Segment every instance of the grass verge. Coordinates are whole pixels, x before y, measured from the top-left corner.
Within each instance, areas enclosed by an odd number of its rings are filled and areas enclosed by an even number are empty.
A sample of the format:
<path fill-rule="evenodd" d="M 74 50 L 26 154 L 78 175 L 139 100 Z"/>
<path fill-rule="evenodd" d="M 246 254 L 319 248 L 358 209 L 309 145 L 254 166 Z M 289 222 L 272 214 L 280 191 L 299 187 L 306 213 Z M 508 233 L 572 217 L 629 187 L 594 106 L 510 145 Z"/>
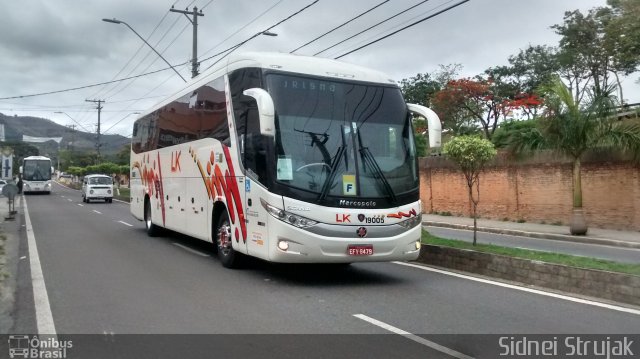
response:
<path fill-rule="evenodd" d="M 631 274 L 636 275 L 640 275 L 640 264 L 629 264 L 593 258 L 548 252 L 529 250 L 499 246 L 487 244 L 478 244 L 474 246 L 469 242 L 446 239 L 434 236 L 423 230 L 422 235 L 422 243 L 453 248 L 474 250 L 480 252 L 495 254 L 538 261 L 575 267 L 589 269 L 601 270 Z"/>
<path fill-rule="evenodd" d="M 120 187 L 120 195 L 115 195 L 114 198 L 115 198 L 122 201 L 130 202 L 130 189 L 126 187 Z"/>

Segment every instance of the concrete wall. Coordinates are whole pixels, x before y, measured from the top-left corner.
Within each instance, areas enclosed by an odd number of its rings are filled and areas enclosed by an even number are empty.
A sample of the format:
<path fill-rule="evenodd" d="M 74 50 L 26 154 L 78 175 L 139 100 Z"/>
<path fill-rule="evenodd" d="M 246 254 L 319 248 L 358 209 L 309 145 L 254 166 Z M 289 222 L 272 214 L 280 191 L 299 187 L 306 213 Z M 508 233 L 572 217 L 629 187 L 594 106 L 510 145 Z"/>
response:
<path fill-rule="evenodd" d="M 640 305 L 640 276 L 571 267 L 478 252 L 430 245 L 423 245 L 418 261 L 427 264 L 463 271 L 470 272 L 516 282 L 573 293 L 600 298 L 636 305 Z"/>
<path fill-rule="evenodd" d="M 543 155 L 524 161 L 516 161 L 503 154 L 480 175 L 480 200 L 478 211 L 480 217 L 493 219 L 524 220 L 529 222 L 568 223 L 572 206 L 572 169 L 570 161 L 550 154 Z M 593 154 L 582 163 L 583 206 L 586 211 L 589 226 L 603 228 L 640 230 L 640 166 L 634 162 L 605 155 Z M 443 157 L 429 157 L 420 159 L 421 197 L 425 213 L 450 212 L 455 215 L 470 216 L 470 205 L 466 183 L 463 174 L 455 166 Z"/>

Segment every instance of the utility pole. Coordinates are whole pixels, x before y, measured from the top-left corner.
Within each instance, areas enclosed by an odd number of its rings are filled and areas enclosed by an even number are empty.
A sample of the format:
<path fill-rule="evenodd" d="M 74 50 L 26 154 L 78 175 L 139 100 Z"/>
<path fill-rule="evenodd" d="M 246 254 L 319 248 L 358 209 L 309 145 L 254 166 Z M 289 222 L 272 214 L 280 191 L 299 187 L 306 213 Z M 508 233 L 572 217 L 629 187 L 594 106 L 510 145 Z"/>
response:
<path fill-rule="evenodd" d="M 100 156 L 101 158 L 100 151 L 101 144 L 100 141 L 100 135 L 101 137 L 100 128 L 101 122 L 100 118 L 102 106 L 100 105 L 106 101 L 102 100 L 85 100 L 86 102 L 90 102 L 97 103 L 98 117 L 97 129 L 96 144 L 97 159 L 97 163 L 100 163 Z"/>
<path fill-rule="evenodd" d="M 192 69 L 192 79 L 198 75 L 199 65 L 197 58 L 197 36 L 198 16 L 204 16 L 201 9 L 199 13 L 196 6 L 193 7 L 193 11 L 191 13 L 187 8 L 184 10 L 176 10 L 172 5 L 170 11 L 184 14 L 187 18 L 193 25 L 193 46 Z M 190 19 L 189 15 L 193 16 Z"/>
<path fill-rule="evenodd" d="M 69 150 L 73 151 L 74 149 L 75 140 L 76 132 L 76 127 L 78 127 L 74 124 L 73 124 L 65 126 L 69 128 L 69 132 L 71 133 L 71 141 L 67 143 L 67 150 Z"/>

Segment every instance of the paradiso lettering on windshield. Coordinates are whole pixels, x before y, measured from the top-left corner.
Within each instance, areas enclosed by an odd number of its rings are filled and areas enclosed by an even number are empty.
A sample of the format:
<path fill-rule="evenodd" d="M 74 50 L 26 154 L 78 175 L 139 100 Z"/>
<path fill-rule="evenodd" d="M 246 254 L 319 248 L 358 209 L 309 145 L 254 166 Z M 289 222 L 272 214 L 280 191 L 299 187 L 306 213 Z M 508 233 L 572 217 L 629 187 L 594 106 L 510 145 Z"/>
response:
<path fill-rule="evenodd" d="M 336 85 L 334 84 L 317 81 L 297 79 L 293 80 L 289 79 L 282 79 L 281 84 L 282 88 L 290 90 L 309 91 L 313 91 L 335 93 L 336 91 Z"/>

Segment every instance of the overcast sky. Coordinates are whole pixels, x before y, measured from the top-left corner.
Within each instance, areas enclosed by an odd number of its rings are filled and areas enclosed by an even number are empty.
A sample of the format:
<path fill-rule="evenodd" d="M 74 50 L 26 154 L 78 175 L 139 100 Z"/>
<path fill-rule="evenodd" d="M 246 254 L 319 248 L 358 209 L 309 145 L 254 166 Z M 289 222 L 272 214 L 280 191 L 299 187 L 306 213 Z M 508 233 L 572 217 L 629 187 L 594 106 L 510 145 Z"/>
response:
<path fill-rule="evenodd" d="M 307 5 L 314 0 L 166 0 L 144 1 L 136 0 L 80 1 L 4 0 L 3 18 L 0 24 L 0 98 L 27 95 L 85 86 L 157 70 L 167 66 L 135 34 L 123 25 L 102 22 L 101 18 L 115 18 L 125 21 L 152 44 L 171 64 L 183 64 L 191 59 L 192 29 L 185 15 L 168 11 L 173 4 L 180 9 L 203 8 L 204 17 L 199 17 L 198 47 L 199 56 L 206 57 L 231 46 L 267 28 Z M 417 74 L 436 70 L 439 64 L 460 63 L 463 67 L 462 76 L 473 76 L 492 66 L 506 64 L 508 57 L 531 44 L 557 45 L 558 36 L 548 27 L 561 22 L 565 11 L 606 5 L 606 0 L 472 0 L 454 9 L 341 59 L 345 61 L 385 71 L 397 81 Z M 6 115 L 34 116 L 48 118 L 63 125 L 74 124 L 68 115 L 88 130 L 94 131 L 97 120 L 95 105 L 84 101 L 88 99 L 105 99 L 102 120 L 102 132 L 130 135 L 135 111 L 142 111 L 183 87 L 184 82 L 172 71 L 163 72 L 111 85 L 94 87 L 51 95 L 14 99 L 0 100 L 0 112 Z M 242 50 L 254 50 L 288 52 L 384 0 L 321 0 L 305 11 L 271 30 L 277 37 L 261 36 L 243 45 Z M 453 4 L 456 0 L 430 0 L 408 12 L 320 55 L 334 57 Z M 297 52 L 304 55 L 311 55 L 421 1 L 419 0 L 390 0 L 372 12 Z M 640 91 L 636 75 L 624 81 L 625 96 L 629 102 L 640 102 Z M 190 79 L 190 63 L 177 67 L 185 78 Z M 201 69 L 208 67 L 216 59 L 203 62 Z M 67 114 L 54 114 L 60 110 Z"/>

